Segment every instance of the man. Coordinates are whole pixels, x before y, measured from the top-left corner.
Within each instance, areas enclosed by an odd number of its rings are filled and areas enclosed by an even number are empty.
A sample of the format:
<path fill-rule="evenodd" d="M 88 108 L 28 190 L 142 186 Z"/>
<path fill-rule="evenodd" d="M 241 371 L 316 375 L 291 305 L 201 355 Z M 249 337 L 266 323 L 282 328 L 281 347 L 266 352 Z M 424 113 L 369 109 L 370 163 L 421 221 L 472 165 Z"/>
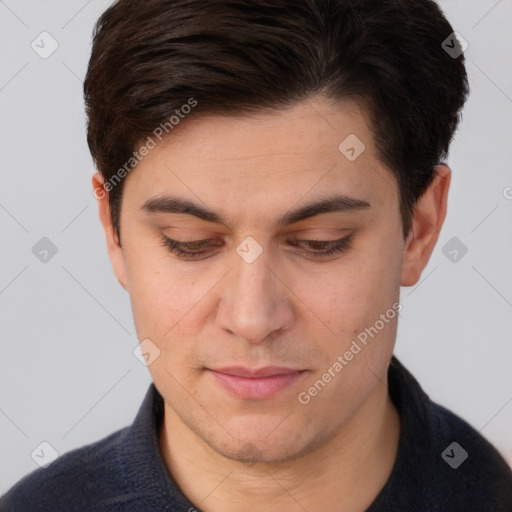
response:
<path fill-rule="evenodd" d="M 99 172 L 92 180 L 114 273 L 130 296 L 141 351 L 154 380 L 133 424 L 99 441 L 66 454 L 17 483 L 0 502 L 1 511 L 303 511 L 512 511 L 512 473 L 496 449 L 462 419 L 431 401 L 414 378 L 393 355 L 400 305 L 400 288 L 416 284 L 430 258 L 445 219 L 451 171 L 444 163 L 468 90 L 463 54 L 442 48 L 448 37 L 450 49 L 461 48 L 437 4 L 429 0 L 328 0 L 280 1 L 119 0 L 100 17 L 84 87 L 88 118 L 88 144 Z"/>

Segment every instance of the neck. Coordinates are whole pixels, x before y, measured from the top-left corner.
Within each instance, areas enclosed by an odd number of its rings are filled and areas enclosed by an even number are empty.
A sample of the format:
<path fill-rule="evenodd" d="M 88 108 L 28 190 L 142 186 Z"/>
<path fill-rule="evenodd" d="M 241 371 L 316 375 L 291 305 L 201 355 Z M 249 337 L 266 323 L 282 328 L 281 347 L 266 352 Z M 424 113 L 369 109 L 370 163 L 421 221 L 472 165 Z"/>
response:
<path fill-rule="evenodd" d="M 259 463 L 252 466 L 221 456 L 186 426 L 166 402 L 164 420 L 160 433 L 160 444 L 164 460 L 174 480 L 190 501 L 206 512 L 237 512 L 242 509 L 249 512 L 260 510 L 263 502 L 267 512 L 297 511 L 350 510 L 362 512 L 368 508 L 388 479 L 396 459 L 400 434 L 400 419 L 397 411 L 389 396 L 387 381 L 379 385 L 345 428 L 334 437 L 313 451 L 299 458 L 272 464 Z"/>

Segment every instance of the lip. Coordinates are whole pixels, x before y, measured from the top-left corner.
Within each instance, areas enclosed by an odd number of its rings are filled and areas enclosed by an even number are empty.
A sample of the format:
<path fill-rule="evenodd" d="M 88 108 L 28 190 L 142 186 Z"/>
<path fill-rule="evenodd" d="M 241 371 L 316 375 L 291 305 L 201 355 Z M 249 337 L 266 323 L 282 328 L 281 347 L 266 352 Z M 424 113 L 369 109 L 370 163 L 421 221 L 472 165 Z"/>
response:
<path fill-rule="evenodd" d="M 242 399 L 264 399 L 272 396 L 276 394 L 290 386 L 304 375 L 307 371 L 274 366 L 255 369 L 251 369 L 243 367 L 228 367 L 216 369 L 208 369 L 209 372 L 221 386 L 232 394 Z"/>
<path fill-rule="evenodd" d="M 240 366 L 233 366 L 229 367 L 225 367 L 216 369 L 209 369 L 212 371 L 227 375 L 243 377 L 254 378 L 266 377 L 278 375 L 284 375 L 296 373 L 302 370 L 287 368 L 288 367 L 270 366 L 264 367 L 257 369 L 252 369 Z"/>

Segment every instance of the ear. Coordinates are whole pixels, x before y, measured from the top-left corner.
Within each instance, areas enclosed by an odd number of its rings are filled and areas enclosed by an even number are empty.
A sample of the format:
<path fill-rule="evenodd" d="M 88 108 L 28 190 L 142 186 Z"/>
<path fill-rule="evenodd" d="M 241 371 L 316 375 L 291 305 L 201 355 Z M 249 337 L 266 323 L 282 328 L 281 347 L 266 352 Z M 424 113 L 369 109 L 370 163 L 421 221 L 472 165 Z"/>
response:
<path fill-rule="evenodd" d="M 412 227 L 406 241 L 400 282 L 401 286 L 411 286 L 417 283 L 432 254 L 446 216 L 448 192 L 451 180 L 451 170 L 444 164 L 435 167 L 435 177 L 432 183 L 426 191 L 418 200 L 415 206 Z"/>
<path fill-rule="evenodd" d="M 104 182 L 104 177 L 99 173 L 95 173 L 92 177 L 93 194 L 98 201 L 100 219 L 105 233 L 109 257 L 115 274 L 122 287 L 127 290 L 125 265 L 122 247 L 120 245 L 112 223 L 108 192 L 103 188 Z"/>

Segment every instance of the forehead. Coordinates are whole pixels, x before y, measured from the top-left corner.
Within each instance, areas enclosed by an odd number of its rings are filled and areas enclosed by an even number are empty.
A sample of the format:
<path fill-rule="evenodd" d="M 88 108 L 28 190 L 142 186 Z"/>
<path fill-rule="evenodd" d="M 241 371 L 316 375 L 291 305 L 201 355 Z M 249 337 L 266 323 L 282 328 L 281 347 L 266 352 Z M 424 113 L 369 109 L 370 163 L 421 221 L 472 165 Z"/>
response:
<path fill-rule="evenodd" d="M 192 145 L 195 150 L 193 157 L 213 161 L 221 159 L 234 161 L 241 160 L 248 161 L 253 158 L 259 158 L 264 155 L 273 156 L 285 155 L 289 157 L 321 153 L 335 155 L 339 155 L 340 151 L 339 145 L 349 136 L 355 136 L 365 147 L 365 155 L 374 154 L 374 143 L 367 111 L 357 103 L 346 101 L 342 102 L 315 97 L 300 102 L 279 111 L 232 116 L 228 115 L 203 115 L 187 120 L 170 133 L 163 145 L 168 142 L 174 154 L 183 155 Z"/>
<path fill-rule="evenodd" d="M 238 116 L 204 116 L 188 120 L 176 128 L 146 156 L 128 177 L 126 184 L 139 199 L 139 208 L 150 199 L 166 193 L 206 206 L 226 218 L 266 209 L 273 210 L 276 218 L 282 219 L 284 213 L 293 205 L 320 197 L 332 196 L 334 192 L 365 201 L 374 206 L 397 199 L 396 183 L 391 173 L 378 159 L 367 113 L 355 103 L 343 103 L 320 99 L 311 99 L 275 113 Z"/>

